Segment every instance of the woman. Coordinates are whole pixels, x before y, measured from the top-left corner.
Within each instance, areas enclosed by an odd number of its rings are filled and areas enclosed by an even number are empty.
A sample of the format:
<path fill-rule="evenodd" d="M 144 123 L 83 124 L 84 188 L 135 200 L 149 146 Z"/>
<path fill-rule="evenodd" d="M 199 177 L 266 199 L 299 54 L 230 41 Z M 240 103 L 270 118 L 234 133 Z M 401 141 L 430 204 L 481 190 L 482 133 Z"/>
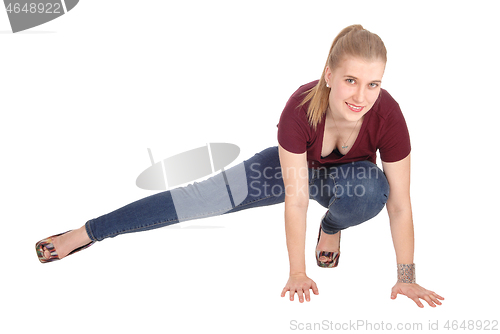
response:
<path fill-rule="evenodd" d="M 106 238 L 126 233 L 148 230 L 183 221 L 238 211 L 249 208 L 285 202 L 285 226 L 290 265 L 290 277 L 280 296 L 289 292 L 290 300 L 297 294 L 300 302 L 310 301 L 310 290 L 318 294 L 317 285 L 305 273 L 305 236 L 308 201 L 312 198 L 328 209 L 321 221 L 315 254 L 318 266 L 332 268 L 338 265 L 340 253 L 340 231 L 368 220 L 377 215 L 387 203 L 392 236 L 397 257 L 398 281 L 392 289 L 391 299 L 402 293 L 413 300 L 422 308 L 421 298 L 431 306 L 441 305 L 442 297 L 416 284 L 413 260 L 413 225 L 409 192 L 410 178 L 410 141 L 405 121 L 398 105 L 387 92 L 380 87 L 386 63 L 386 50 L 382 40 L 359 25 L 353 25 L 342 30 L 333 43 L 321 78 L 300 87 L 290 98 L 280 118 L 278 129 L 279 147 L 271 147 L 238 165 L 205 181 L 153 195 L 127 205 L 106 215 L 90 220 L 81 228 L 44 239 L 36 244 L 39 260 L 43 263 L 61 259 Z M 383 173 L 375 164 L 377 148 L 382 159 Z"/>

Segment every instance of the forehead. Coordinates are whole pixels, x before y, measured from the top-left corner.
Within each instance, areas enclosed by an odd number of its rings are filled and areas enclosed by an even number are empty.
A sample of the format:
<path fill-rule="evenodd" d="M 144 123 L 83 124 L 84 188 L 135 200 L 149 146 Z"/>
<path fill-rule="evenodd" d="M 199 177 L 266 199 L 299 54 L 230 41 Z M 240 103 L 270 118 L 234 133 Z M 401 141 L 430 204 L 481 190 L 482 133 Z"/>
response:
<path fill-rule="evenodd" d="M 339 66 L 335 69 L 334 74 L 341 76 L 352 76 L 359 79 L 367 81 L 381 80 L 384 73 L 385 67 L 385 62 L 381 60 L 366 60 L 359 58 L 350 57 L 343 60 Z"/>

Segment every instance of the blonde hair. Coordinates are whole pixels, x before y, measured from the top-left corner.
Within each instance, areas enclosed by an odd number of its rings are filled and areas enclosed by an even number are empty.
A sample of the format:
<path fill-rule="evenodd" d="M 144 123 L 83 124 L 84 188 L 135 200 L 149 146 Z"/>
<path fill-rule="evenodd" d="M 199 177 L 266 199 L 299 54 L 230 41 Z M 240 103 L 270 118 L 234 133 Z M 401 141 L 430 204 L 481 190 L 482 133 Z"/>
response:
<path fill-rule="evenodd" d="M 332 72 L 347 56 L 358 57 L 368 60 L 374 60 L 378 59 L 387 62 L 386 49 L 383 42 L 379 36 L 366 30 L 360 25 L 352 25 L 345 28 L 337 35 L 332 44 L 323 72 L 319 81 L 316 86 L 304 93 L 308 93 L 298 107 L 300 107 L 310 101 L 307 112 L 309 124 L 316 130 L 317 125 L 322 119 L 328 107 L 330 89 L 326 86 L 325 75 L 327 65 Z"/>

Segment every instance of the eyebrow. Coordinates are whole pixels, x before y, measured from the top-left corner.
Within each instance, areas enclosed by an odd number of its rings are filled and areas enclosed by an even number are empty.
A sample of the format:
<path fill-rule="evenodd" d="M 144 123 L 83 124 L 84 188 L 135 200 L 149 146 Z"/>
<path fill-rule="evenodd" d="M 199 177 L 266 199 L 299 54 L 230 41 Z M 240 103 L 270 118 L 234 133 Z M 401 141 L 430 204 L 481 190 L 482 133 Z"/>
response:
<path fill-rule="evenodd" d="M 348 75 L 343 76 L 346 77 L 358 80 L 358 78 L 354 77 L 356 76 Z M 381 83 L 381 80 L 373 80 L 369 82 L 374 82 Z"/>

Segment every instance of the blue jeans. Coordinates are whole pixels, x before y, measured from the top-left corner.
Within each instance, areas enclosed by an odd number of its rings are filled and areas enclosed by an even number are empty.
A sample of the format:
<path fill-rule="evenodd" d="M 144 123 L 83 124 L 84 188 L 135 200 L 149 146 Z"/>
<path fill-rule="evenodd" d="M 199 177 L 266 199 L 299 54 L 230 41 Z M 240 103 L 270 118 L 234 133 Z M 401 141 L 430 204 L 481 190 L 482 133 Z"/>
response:
<path fill-rule="evenodd" d="M 86 222 L 86 230 L 91 240 L 98 241 L 121 234 L 143 231 L 158 228 L 185 221 L 235 212 L 251 208 L 283 203 L 285 198 L 285 188 L 283 183 L 277 147 L 270 147 L 239 164 L 204 181 L 162 192 L 149 196 L 124 206 L 112 212 Z M 323 231 L 328 234 L 333 234 L 343 229 L 359 224 L 376 216 L 383 208 L 388 198 L 389 186 L 384 173 L 374 164 L 368 161 L 361 161 L 352 163 L 341 164 L 326 168 L 308 169 L 309 187 L 309 197 L 328 209 L 321 222 Z"/>

